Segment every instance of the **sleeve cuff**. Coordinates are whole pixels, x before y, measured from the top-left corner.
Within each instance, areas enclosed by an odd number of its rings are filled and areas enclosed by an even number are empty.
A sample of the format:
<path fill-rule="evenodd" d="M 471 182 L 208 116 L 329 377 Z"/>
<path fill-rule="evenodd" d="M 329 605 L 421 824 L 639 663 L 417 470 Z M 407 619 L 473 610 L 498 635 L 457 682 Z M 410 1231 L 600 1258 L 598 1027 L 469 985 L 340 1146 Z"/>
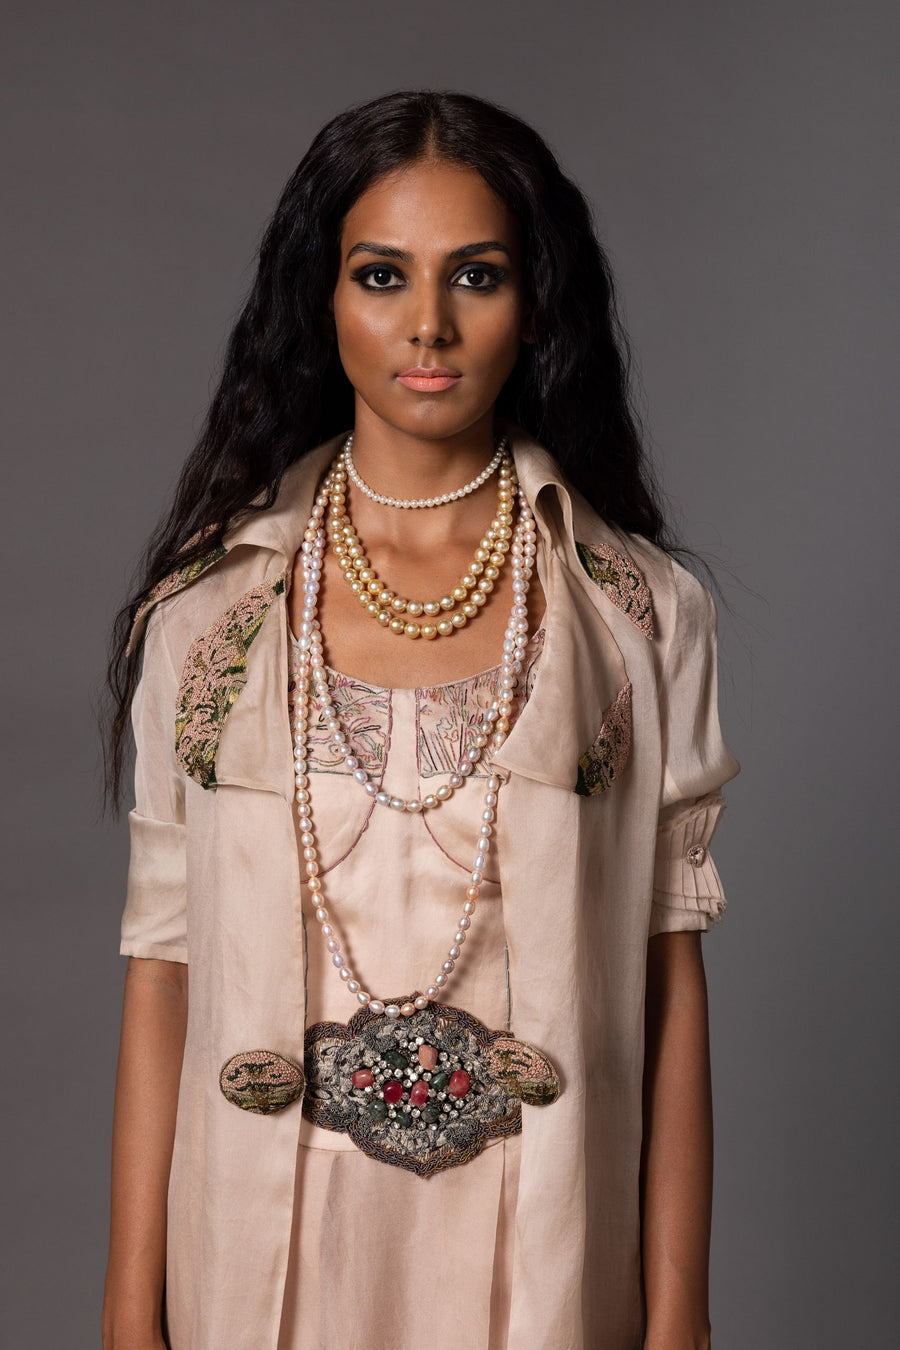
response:
<path fill-rule="evenodd" d="M 720 876 L 708 847 L 727 802 L 717 791 L 661 813 L 655 864 L 650 933 L 688 929 L 708 930 L 711 924 L 720 922 L 727 905 Z"/>

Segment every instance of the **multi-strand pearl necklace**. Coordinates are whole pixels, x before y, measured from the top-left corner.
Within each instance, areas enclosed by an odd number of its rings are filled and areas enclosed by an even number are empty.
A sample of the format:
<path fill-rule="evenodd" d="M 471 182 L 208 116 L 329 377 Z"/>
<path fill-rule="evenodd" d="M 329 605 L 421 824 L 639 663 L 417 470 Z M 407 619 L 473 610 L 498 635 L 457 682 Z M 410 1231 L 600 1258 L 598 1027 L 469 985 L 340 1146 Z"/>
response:
<path fill-rule="evenodd" d="M 349 516 L 346 505 L 347 465 L 342 451 L 328 476 L 330 506 L 328 520 L 332 546 L 345 579 L 365 610 L 392 633 L 412 639 L 451 636 L 476 616 L 500 577 L 510 545 L 517 481 L 513 461 L 504 451 L 501 456 L 497 509 L 490 526 L 482 538 L 466 573 L 450 591 L 439 599 L 413 601 L 399 595 L 387 587 L 373 569 Z"/>
<path fill-rule="evenodd" d="M 424 509 L 444 505 L 463 498 L 476 490 L 489 479 L 499 466 L 505 454 L 508 443 L 506 436 L 501 436 L 496 453 L 484 470 L 465 486 L 452 492 L 425 499 L 397 499 L 377 493 L 363 481 L 355 466 L 352 456 L 353 430 L 346 438 L 340 455 L 340 459 L 349 476 L 359 490 L 376 503 L 402 509 Z"/>
<path fill-rule="evenodd" d="M 462 914 L 447 958 L 425 993 L 404 1004 L 386 1004 L 365 990 L 345 961 L 325 900 L 313 825 L 309 776 L 311 687 L 322 708 L 333 743 L 338 746 L 353 776 L 376 801 L 398 810 L 421 811 L 448 799 L 467 776 L 461 768 L 426 806 L 426 800 L 413 804 L 377 790 L 355 755 L 331 697 L 317 612 L 319 588 L 327 539 L 324 518 L 329 502 L 328 487 L 323 485 L 316 498 L 301 549 L 303 606 L 294 654 L 295 691 L 292 718 L 297 813 L 307 885 L 315 904 L 315 913 L 334 968 L 360 1006 L 392 1019 L 411 1015 L 439 996 L 458 962 L 476 908 L 495 822 L 498 796 L 504 777 L 496 772 L 488 776 L 479 831 Z M 536 555 L 536 534 L 531 509 L 520 492 L 520 517 L 512 543 L 513 603 L 503 645 L 499 694 L 481 722 L 478 735 L 487 738 L 479 750 L 501 747 L 509 731 L 509 717 L 528 642 L 527 597 Z M 469 775 L 476 762 L 467 756 Z"/>

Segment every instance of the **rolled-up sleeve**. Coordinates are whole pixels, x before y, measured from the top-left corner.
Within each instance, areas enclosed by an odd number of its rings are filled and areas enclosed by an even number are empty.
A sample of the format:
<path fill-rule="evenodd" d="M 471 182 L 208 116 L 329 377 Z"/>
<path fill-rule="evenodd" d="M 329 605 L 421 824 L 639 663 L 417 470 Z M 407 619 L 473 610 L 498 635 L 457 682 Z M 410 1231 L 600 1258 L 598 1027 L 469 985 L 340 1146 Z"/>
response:
<path fill-rule="evenodd" d="M 150 613 L 145 634 L 142 669 L 132 704 L 131 714 L 136 746 L 134 808 L 129 812 L 130 854 L 119 950 L 121 955 L 187 962 L 185 813 L 184 806 L 184 776 L 175 758 L 175 714 L 178 680 L 166 643 L 162 620 L 162 606 L 158 605 Z"/>
<path fill-rule="evenodd" d="M 693 930 L 706 931 L 721 920 L 727 903 L 721 878 L 710 849 L 711 840 L 727 803 L 720 789 L 740 772 L 740 764 L 725 745 L 720 728 L 718 688 L 718 623 L 715 603 L 709 590 L 685 568 L 673 560 L 676 602 L 673 632 L 664 663 L 660 694 L 663 768 L 649 936 L 666 931 Z"/>

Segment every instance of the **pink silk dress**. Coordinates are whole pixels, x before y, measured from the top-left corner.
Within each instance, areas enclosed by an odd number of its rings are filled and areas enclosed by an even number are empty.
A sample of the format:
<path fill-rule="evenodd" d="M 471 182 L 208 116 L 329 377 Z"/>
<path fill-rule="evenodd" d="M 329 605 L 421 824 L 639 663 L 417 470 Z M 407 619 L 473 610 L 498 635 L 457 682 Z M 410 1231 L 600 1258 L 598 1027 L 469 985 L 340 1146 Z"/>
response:
<path fill-rule="evenodd" d="M 475 1159 L 425 1178 L 362 1154 L 346 1134 L 321 1128 L 301 1118 L 290 1250 L 278 1350 L 408 1350 L 423 1344 L 434 1350 L 506 1350 L 521 1136 L 492 1139 Z M 426 814 L 404 814 L 374 803 L 344 765 L 312 704 L 313 743 L 309 759 L 313 817 L 325 898 L 349 964 L 373 996 L 395 998 L 429 984 L 447 955 L 464 902 L 489 770 L 482 763 L 450 800 Z M 381 787 L 406 798 L 432 793 L 445 781 L 470 743 L 471 727 L 498 692 L 499 666 L 467 679 L 430 688 L 386 689 L 331 671 L 333 696 L 355 752 Z M 509 1029 L 511 1006 L 502 900 L 494 857 L 490 854 L 472 928 L 443 1001 L 466 1009 L 493 1030 Z M 332 966 L 305 886 L 301 902 L 307 942 L 307 1025 L 323 1020 L 347 1022 L 357 1007 Z M 527 699 L 539 666 L 543 628 L 530 640 L 522 685 Z"/>

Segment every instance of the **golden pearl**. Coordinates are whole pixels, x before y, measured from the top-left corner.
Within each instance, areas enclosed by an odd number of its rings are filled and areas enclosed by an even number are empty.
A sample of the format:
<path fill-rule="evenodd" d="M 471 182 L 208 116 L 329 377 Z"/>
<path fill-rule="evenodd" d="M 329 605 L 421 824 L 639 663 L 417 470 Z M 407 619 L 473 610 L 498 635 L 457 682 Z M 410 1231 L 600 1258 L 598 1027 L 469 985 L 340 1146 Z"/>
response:
<path fill-rule="evenodd" d="M 368 613 L 374 616 L 379 616 L 380 610 L 376 601 L 371 600 L 366 602 L 365 606 Z"/>
<path fill-rule="evenodd" d="M 455 608 L 455 602 L 452 596 L 446 595 L 440 598 L 440 606 L 442 610 L 451 610 Z"/>
<path fill-rule="evenodd" d="M 468 618 L 474 618 L 478 612 L 478 606 L 470 601 L 461 605 L 462 613 Z"/>
<path fill-rule="evenodd" d="M 504 560 L 504 555 L 500 552 L 496 552 L 490 555 L 490 562 L 492 566 L 499 568 L 503 566 Z"/>
<path fill-rule="evenodd" d="M 358 570 L 357 574 L 361 582 L 365 583 L 366 585 L 375 578 L 375 573 L 369 566 L 364 566 Z"/>
<path fill-rule="evenodd" d="M 381 609 L 377 613 L 377 618 L 379 623 L 383 626 L 388 626 L 391 622 L 391 615 L 389 611 Z"/>
<path fill-rule="evenodd" d="M 405 634 L 410 638 L 415 639 L 420 636 L 420 625 L 413 623 L 409 623 L 405 625 Z"/>
<path fill-rule="evenodd" d="M 475 559 L 480 562 L 487 562 L 490 558 L 492 561 L 492 556 L 487 548 L 480 546 L 475 553 Z"/>
<path fill-rule="evenodd" d="M 421 627 L 421 637 L 428 640 L 436 638 L 438 631 L 436 625 L 426 624 Z"/>
<path fill-rule="evenodd" d="M 467 622 L 467 616 L 463 613 L 457 612 L 452 617 L 451 621 L 453 628 L 458 629 L 464 627 Z"/>
<path fill-rule="evenodd" d="M 484 563 L 480 561 L 474 561 L 470 567 L 470 573 L 478 578 L 485 569 Z"/>
<path fill-rule="evenodd" d="M 475 587 L 476 583 L 476 579 L 472 574 L 467 574 L 461 578 L 461 585 L 466 588 L 467 591 Z"/>
<path fill-rule="evenodd" d="M 420 616 L 423 612 L 424 606 L 421 602 L 409 601 L 407 604 L 407 611 L 411 616 L 416 617 Z"/>
<path fill-rule="evenodd" d="M 402 619 L 396 616 L 395 616 L 390 619 L 389 624 L 391 631 L 399 635 L 404 633 L 406 625 Z"/>
<path fill-rule="evenodd" d="M 374 596 L 379 596 L 382 584 L 377 577 L 373 577 L 368 583 L 368 591 Z"/>
<path fill-rule="evenodd" d="M 500 569 L 496 566 L 490 565 L 484 568 L 484 575 L 485 579 L 493 582 L 500 576 Z"/>
<path fill-rule="evenodd" d="M 387 589 L 381 589 L 378 595 L 379 602 L 384 606 L 389 606 L 394 598 L 394 592 Z"/>
<path fill-rule="evenodd" d="M 431 600 L 424 603 L 423 609 L 425 614 L 431 616 L 437 616 L 441 611 L 441 607 L 438 601 Z"/>
<path fill-rule="evenodd" d="M 467 588 L 463 585 L 458 585 L 452 589 L 451 594 L 454 600 L 459 602 L 465 600 L 468 593 Z"/>
<path fill-rule="evenodd" d="M 486 594 L 481 590 L 476 590 L 472 592 L 471 601 L 475 606 L 480 607 L 486 603 Z"/>
<path fill-rule="evenodd" d="M 449 636 L 454 630 L 451 620 L 447 619 L 442 619 L 437 626 L 438 633 L 443 636 Z"/>
<path fill-rule="evenodd" d="M 404 612 L 407 606 L 407 602 L 405 598 L 395 595 L 390 603 L 392 609 L 398 614 Z"/>
<path fill-rule="evenodd" d="M 358 594 L 363 590 L 362 583 L 358 580 L 354 580 L 350 582 L 350 588 L 354 593 Z"/>

